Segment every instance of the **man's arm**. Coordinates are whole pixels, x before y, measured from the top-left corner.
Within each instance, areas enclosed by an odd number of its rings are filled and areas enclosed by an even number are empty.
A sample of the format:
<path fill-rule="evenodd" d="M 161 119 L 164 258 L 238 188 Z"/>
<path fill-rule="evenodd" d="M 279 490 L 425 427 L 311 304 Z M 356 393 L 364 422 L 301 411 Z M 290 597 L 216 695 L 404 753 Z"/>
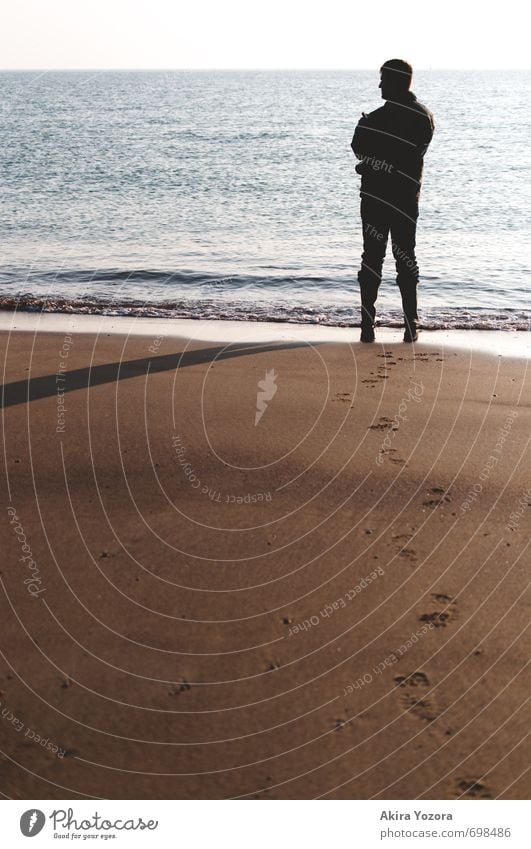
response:
<path fill-rule="evenodd" d="M 432 113 L 427 110 L 425 114 L 425 120 L 422 127 L 422 135 L 418 145 L 418 151 L 423 158 L 433 137 L 435 127 Z"/>
<path fill-rule="evenodd" d="M 363 113 L 356 127 L 351 144 L 351 147 L 356 157 L 361 160 L 368 155 L 371 138 L 371 132 L 368 128 L 370 121 L 368 116 Z"/>

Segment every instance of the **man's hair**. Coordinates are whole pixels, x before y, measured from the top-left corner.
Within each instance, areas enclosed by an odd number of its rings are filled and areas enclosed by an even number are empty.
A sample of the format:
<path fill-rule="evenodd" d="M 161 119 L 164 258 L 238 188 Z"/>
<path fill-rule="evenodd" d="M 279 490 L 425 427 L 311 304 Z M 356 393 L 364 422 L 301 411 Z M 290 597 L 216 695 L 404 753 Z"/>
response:
<path fill-rule="evenodd" d="M 411 64 L 404 60 L 398 59 L 392 59 L 385 62 L 380 69 L 380 73 L 384 73 L 390 77 L 397 88 L 409 89 L 410 88 L 413 71 Z"/>

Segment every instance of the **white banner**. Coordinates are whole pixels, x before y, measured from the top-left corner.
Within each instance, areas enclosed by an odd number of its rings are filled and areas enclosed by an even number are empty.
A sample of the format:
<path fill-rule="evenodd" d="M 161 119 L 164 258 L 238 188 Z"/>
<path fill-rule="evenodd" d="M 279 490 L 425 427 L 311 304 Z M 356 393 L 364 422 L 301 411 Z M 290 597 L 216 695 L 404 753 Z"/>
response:
<path fill-rule="evenodd" d="M 2 845 L 9 849 L 21 846 L 47 847 L 70 843 L 127 847 L 150 846 L 162 849 L 180 846 L 223 849 L 271 849 L 275 847 L 295 846 L 314 849 L 332 846 L 345 848 L 404 847 L 492 847 L 522 849 L 529 847 L 528 803 L 523 801 L 407 801 L 271 801 L 264 810 L 262 801 L 174 801 L 170 800 L 114 801 L 10 801 L 1 802 Z"/>

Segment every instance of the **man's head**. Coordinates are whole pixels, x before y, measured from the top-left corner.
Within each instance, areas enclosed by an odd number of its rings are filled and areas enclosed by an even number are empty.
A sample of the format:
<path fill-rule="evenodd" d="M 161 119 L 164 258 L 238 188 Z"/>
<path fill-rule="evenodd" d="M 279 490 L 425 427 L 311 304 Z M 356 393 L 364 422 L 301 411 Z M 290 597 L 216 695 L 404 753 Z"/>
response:
<path fill-rule="evenodd" d="M 393 59 L 385 62 L 380 69 L 380 85 L 382 99 L 391 100 L 404 95 L 410 88 L 413 70 L 411 65 L 406 61 L 398 59 Z"/>

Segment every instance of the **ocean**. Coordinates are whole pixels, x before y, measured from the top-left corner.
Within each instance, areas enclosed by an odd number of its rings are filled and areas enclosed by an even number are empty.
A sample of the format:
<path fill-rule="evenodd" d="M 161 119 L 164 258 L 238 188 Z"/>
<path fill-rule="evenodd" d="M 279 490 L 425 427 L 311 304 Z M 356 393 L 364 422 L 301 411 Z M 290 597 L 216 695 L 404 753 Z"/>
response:
<path fill-rule="evenodd" d="M 380 106 L 377 71 L 306 71 L 0 72 L 0 163 L 2 206 L 0 221 L 0 308 L 80 313 L 293 322 L 345 326 L 359 324 L 357 271 L 360 257 L 359 181 L 350 144 L 359 115 Z M 436 131 L 425 161 L 417 244 L 420 269 L 419 314 L 424 328 L 528 329 L 531 306 L 527 284 L 530 71 L 418 71 L 412 90 L 434 112 Z M 389 249 L 378 304 L 378 324 L 395 327 L 401 323 L 400 299 Z"/>

